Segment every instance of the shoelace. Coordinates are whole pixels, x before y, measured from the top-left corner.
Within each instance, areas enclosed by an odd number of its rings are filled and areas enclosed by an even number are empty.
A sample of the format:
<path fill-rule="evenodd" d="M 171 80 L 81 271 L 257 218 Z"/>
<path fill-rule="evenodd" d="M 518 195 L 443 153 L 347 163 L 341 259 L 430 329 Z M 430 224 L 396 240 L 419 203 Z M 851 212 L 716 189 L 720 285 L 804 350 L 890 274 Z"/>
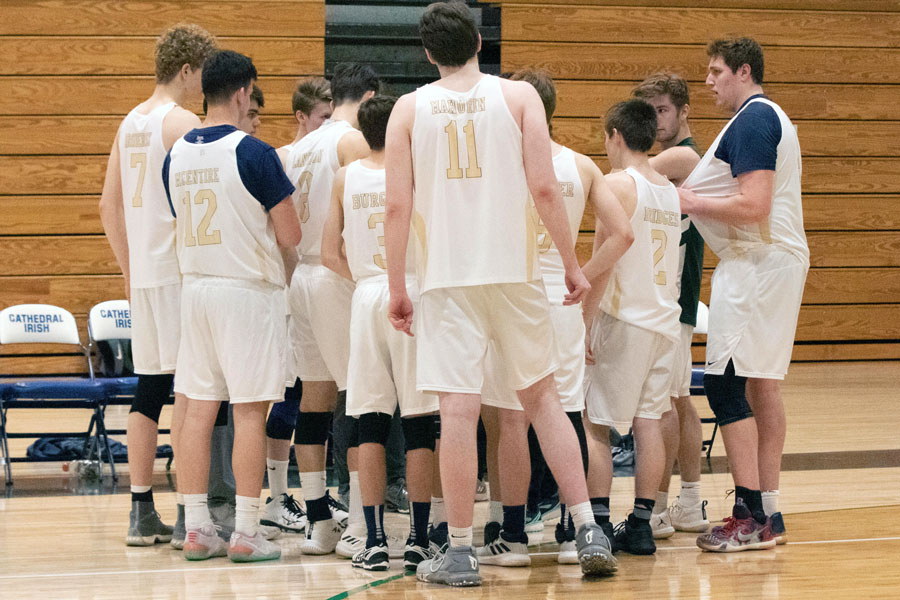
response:
<path fill-rule="evenodd" d="M 286 509 L 293 514 L 302 517 L 306 515 L 305 511 L 301 508 L 299 504 L 292 495 L 288 495 L 290 496 L 286 496 L 283 504 Z"/>
<path fill-rule="evenodd" d="M 614 535 L 615 536 L 616 536 L 625 531 L 627 520 L 623 520 L 623 521 L 619 523 L 615 526 L 613 531 Z"/>
<path fill-rule="evenodd" d="M 330 495 L 330 491 L 326 491 L 326 498 L 330 507 L 334 509 L 338 509 L 348 513 L 348 508 L 343 505 L 342 503 L 335 499 Z"/>

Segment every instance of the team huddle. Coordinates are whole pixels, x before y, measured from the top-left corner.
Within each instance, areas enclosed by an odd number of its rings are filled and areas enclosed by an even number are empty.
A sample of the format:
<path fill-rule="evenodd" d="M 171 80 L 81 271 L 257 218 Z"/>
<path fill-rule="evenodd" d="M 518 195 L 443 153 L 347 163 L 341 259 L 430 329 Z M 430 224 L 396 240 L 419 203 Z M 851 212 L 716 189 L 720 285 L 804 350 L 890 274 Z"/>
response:
<path fill-rule="evenodd" d="M 616 573 L 616 552 L 647 555 L 676 530 L 700 533 L 697 546 L 713 553 L 770 548 L 787 539 L 777 497 L 785 426 L 779 384 L 787 371 L 809 259 L 800 201 L 800 152 L 795 129 L 780 107 L 763 94 L 763 50 L 748 37 L 711 42 L 707 84 L 731 119 L 702 156 L 690 134 L 688 85 L 674 73 L 654 73 L 605 113 L 604 132 L 611 172 L 605 176 L 591 159 L 550 139 L 557 92 L 548 73 L 526 68 L 497 78 L 479 71 L 480 36 L 471 12 L 461 1 L 430 4 L 418 26 L 426 54 L 442 77 L 398 99 L 381 94 L 378 76 L 366 65 L 341 64 L 330 79 L 301 80 L 291 100 L 299 131 L 291 143 L 276 149 L 254 137 L 264 102 L 251 58 L 217 47 L 214 37 L 195 25 L 176 25 L 157 41 L 157 89 L 122 122 L 112 151 L 101 201 L 102 224 L 124 275 L 132 312 L 134 365 L 140 384 L 127 422 L 132 505 L 127 544 L 170 543 L 192 561 L 227 555 L 236 562 L 278 559 L 281 533 L 303 533 L 302 554 L 346 556 L 354 567 L 379 572 L 396 557 L 422 581 L 455 586 L 480 585 L 479 565 L 530 566 L 526 512 L 529 482 L 529 426 L 560 491 L 559 560 L 595 577 Z M 700 420 L 690 400 L 691 341 L 697 318 L 704 240 L 721 260 L 713 274 L 704 387 L 723 437 L 736 489 L 733 514 L 711 530 L 700 490 Z M 385 531 L 386 453 L 392 418 L 399 408 L 405 445 L 410 527 L 404 543 Z M 151 485 L 159 416 L 174 386 L 175 400 L 171 431 L 177 473 L 178 519 L 172 528 L 155 511 Z M 610 520 L 611 428 L 633 431 L 636 451 L 634 505 L 626 520 L 614 528 Z M 333 499 L 326 488 L 326 443 L 334 414 L 341 414 L 349 479 L 349 507 Z M 479 418 L 485 424 L 491 505 L 482 547 L 472 547 Z M 596 221 L 591 259 L 579 267 L 574 244 L 587 209 Z M 287 472 L 292 435 L 304 500 L 303 507 L 288 493 Z M 678 461 L 681 493 L 669 504 L 669 480 Z M 205 121 L 180 106 L 205 98 Z M 260 506 L 264 475 L 270 498 Z"/>

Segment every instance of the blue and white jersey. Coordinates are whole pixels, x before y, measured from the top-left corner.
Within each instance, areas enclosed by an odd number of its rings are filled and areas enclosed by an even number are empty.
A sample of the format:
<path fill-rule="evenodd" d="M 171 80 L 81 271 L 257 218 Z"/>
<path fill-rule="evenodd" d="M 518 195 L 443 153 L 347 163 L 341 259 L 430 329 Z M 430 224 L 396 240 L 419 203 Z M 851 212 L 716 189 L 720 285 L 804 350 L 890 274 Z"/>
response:
<path fill-rule="evenodd" d="M 283 264 L 268 211 L 290 195 L 294 188 L 286 176 L 275 151 L 272 147 L 230 125 L 193 129 L 174 144 L 163 167 L 163 177 L 171 209 L 176 219 L 176 247 L 180 270 L 183 275 L 212 276 L 264 281 L 283 287 L 285 283 Z"/>

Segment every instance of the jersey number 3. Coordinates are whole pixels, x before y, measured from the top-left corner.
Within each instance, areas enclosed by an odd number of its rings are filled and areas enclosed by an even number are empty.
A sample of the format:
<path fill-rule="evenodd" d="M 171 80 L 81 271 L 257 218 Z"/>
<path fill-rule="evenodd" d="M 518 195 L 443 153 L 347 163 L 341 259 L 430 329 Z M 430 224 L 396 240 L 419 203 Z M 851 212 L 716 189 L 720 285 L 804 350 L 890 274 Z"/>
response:
<path fill-rule="evenodd" d="M 448 137 L 450 167 L 446 170 L 448 179 L 463 179 L 463 171 L 460 165 L 459 146 L 457 122 L 452 119 L 444 129 Z M 469 120 L 463 128 L 466 140 L 467 166 L 465 173 L 465 178 L 478 178 L 482 177 L 482 171 L 478 164 L 474 124 L 474 120 Z"/>
<path fill-rule="evenodd" d="M 210 189 L 199 189 L 194 196 L 192 204 L 199 205 L 207 202 L 207 209 L 197 228 L 197 237 L 193 235 L 193 227 L 191 207 L 191 196 L 190 191 L 185 191 L 181 201 L 185 207 L 185 232 L 184 245 L 188 247 L 199 246 L 221 244 L 221 234 L 220 230 L 209 231 L 210 222 L 217 209 L 217 201 L 215 193 Z"/>

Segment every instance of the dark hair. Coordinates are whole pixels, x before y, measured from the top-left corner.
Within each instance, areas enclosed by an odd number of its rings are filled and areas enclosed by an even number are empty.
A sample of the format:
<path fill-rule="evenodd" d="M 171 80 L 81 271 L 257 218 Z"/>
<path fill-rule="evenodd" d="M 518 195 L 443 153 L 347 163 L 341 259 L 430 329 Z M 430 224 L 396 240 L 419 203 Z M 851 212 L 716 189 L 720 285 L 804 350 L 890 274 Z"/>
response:
<path fill-rule="evenodd" d="M 657 131 L 657 119 L 656 112 L 652 105 L 641 99 L 632 99 L 617 103 L 610 108 L 606 115 L 605 128 L 606 133 L 611 136 L 614 129 L 622 135 L 626 145 L 631 150 L 637 152 L 648 152 L 655 142 Z"/>
<path fill-rule="evenodd" d="M 752 79 L 755 84 L 762 85 L 764 77 L 764 64 L 763 51 L 760 45 L 751 38 L 731 38 L 715 40 L 707 46 L 707 53 L 709 57 L 721 57 L 725 63 L 734 73 L 745 64 L 750 66 Z"/>
<path fill-rule="evenodd" d="M 203 92 L 210 106 L 225 103 L 230 99 L 233 94 L 242 88 L 248 88 L 257 77 L 257 71 L 250 58 L 230 50 L 224 50 L 216 53 L 205 63 L 202 75 L 202 86 Z"/>
<path fill-rule="evenodd" d="M 531 84 L 537 91 L 543 104 L 545 109 L 546 119 L 549 126 L 556 107 L 556 89 L 553 80 L 546 71 L 537 69 L 524 69 L 517 70 L 508 79 L 519 81 L 524 81 Z"/>
<path fill-rule="evenodd" d="M 678 75 L 673 73 L 659 72 L 651 75 L 633 89 L 632 94 L 634 97 L 646 100 L 665 95 L 668 95 L 676 109 L 679 110 L 690 103 L 688 86 L 686 81 Z"/>
<path fill-rule="evenodd" d="M 424 47 L 436 63 L 442 66 L 462 66 L 478 52 L 478 28 L 472 13 L 464 2 L 454 0 L 449 2 L 436 2 L 429 5 L 419 21 L 419 33 Z"/>
<path fill-rule="evenodd" d="M 217 43 L 215 37 L 198 25 L 182 23 L 174 26 L 162 33 L 157 40 L 155 52 L 156 74 L 156 83 L 167 83 L 173 79 L 185 64 L 189 64 L 192 69 L 196 70 L 203 66 L 205 61 L 217 50 Z"/>
<path fill-rule="evenodd" d="M 330 103 L 332 100 L 330 84 L 327 80 L 321 77 L 312 77 L 300 81 L 297 85 L 292 96 L 292 113 L 299 111 L 308 116 L 318 103 Z"/>
<path fill-rule="evenodd" d="M 394 96 L 377 95 L 361 104 L 357 116 L 360 129 L 371 150 L 378 151 L 384 150 L 387 125 L 392 110 L 397 100 Z"/>
<path fill-rule="evenodd" d="M 254 83 L 250 96 L 250 100 L 256 102 L 260 108 L 264 108 L 264 95 L 261 89 Z"/>
<path fill-rule="evenodd" d="M 332 96 L 335 106 L 348 102 L 359 102 L 367 91 L 379 92 L 380 87 L 380 80 L 371 66 L 354 63 L 341 63 L 336 66 L 330 83 Z"/>

